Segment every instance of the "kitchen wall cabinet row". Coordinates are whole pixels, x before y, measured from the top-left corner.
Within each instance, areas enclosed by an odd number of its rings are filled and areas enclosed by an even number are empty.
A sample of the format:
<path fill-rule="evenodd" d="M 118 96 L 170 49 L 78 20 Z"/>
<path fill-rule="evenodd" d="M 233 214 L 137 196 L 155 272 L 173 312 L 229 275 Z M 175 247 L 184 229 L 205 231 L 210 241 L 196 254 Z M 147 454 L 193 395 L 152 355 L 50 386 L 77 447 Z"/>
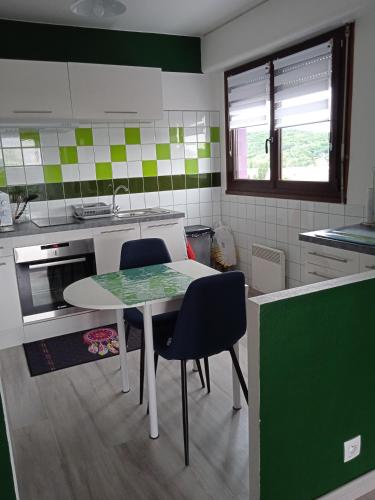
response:
<path fill-rule="evenodd" d="M 129 224 L 113 225 L 53 233 L 44 233 L 36 235 L 2 238 L 0 240 L 0 349 L 32 341 L 73 332 L 104 325 L 115 321 L 112 311 L 90 312 L 69 316 L 59 319 L 48 320 L 24 325 L 23 322 L 18 290 L 14 257 L 14 248 L 26 246 L 49 244 L 82 239 L 93 237 L 97 270 L 99 274 L 118 270 L 122 244 L 126 241 L 143 238 L 158 237 L 165 241 L 173 260 L 183 260 L 187 257 L 183 222 L 183 218 L 177 218 Z"/>
<path fill-rule="evenodd" d="M 5 123 L 40 122 L 77 120 L 84 121 L 123 121 L 160 119 L 162 114 L 162 94 L 161 69 L 153 68 L 77 63 L 13 60 L 0 59 L 0 120 Z"/>

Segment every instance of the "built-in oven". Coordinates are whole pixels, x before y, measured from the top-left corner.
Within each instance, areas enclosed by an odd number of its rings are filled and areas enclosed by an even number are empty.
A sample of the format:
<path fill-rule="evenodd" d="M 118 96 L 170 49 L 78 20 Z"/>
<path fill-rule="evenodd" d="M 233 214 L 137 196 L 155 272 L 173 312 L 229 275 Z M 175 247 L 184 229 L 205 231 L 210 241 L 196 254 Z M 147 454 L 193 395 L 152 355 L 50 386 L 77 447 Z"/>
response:
<path fill-rule="evenodd" d="M 18 287 L 24 324 L 73 314 L 83 311 L 70 305 L 64 301 L 63 292 L 66 287 L 77 280 L 96 274 L 94 247 L 92 238 L 82 240 L 18 248 L 14 249 Z"/>

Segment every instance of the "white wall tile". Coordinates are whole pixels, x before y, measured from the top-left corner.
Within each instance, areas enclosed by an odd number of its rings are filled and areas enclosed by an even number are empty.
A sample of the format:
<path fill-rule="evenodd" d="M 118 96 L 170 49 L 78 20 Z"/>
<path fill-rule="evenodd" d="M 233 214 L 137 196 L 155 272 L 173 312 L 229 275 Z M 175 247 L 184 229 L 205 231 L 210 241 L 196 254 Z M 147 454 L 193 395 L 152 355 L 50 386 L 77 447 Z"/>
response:
<path fill-rule="evenodd" d="M 79 171 L 80 179 L 81 181 L 90 180 L 95 180 L 96 178 L 96 172 L 95 165 L 91 163 L 89 164 L 79 164 Z"/>
<path fill-rule="evenodd" d="M 97 145 L 99 146 L 94 146 L 94 153 L 95 161 L 96 163 L 101 162 L 110 162 L 111 160 L 110 151 L 110 147 L 106 145 Z"/>
<path fill-rule="evenodd" d="M 25 170 L 24 167 L 7 167 L 5 168 L 7 181 L 8 185 L 12 186 L 13 185 L 22 185 L 26 184 Z"/>
<path fill-rule="evenodd" d="M 141 143 L 144 144 L 155 144 L 155 132 L 154 128 L 142 128 L 140 129 L 141 139 Z"/>
<path fill-rule="evenodd" d="M 171 155 L 171 159 L 183 159 L 184 157 L 185 151 L 184 144 L 171 144 L 170 147 Z"/>
<path fill-rule="evenodd" d="M 107 127 L 103 128 L 94 128 L 92 129 L 93 135 L 93 142 L 94 146 L 101 146 L 108 145 L 110 144 L 109 135 L 109 131 Z M 107 160 L 102 160 L 105 161 Z"/>
<path fill-rule="evenodd" d="M 173 192 L 171 191 L 160 191 L 159 193 L 160 205 L 161 207 L 172 206 L 173 206 L 174 201 L 173 196 Z"/>
<path fill-rule="evenodd" d="M 183 127 L 183 115 L 182 111 L 169 111 L 169 126 L 172 127 Z"/>
<path fill-rule="evenodd" d="M 184 159 L 173 159 L 171 160 L 172 168 L 172 174 L 174 175 L 178 175 L 185 174 L 185 164 Z"/>
<path fill-rule="evenodd" d="M 141 177 L 143 176 L 142 163 L 141 161 L 129 161 L 127 162 L 128 170 L 128 174 L 129 178 Z"/>
<path fill-rule="evenodd" d="M 58 132 L 58 140 L 59 146 L 76 146 L 75 130 L 71 129 L 59 129 Z"/>
<path fill-rule="evenodd" d="M 65 164 L 61 166 L 61 167 L 63 182 L 75 182 L 80 180 L 80 174 L 79 165 L 77 164 Z"/>
<path fill-rule="evenodd" d="M 39 184 L 44 183 L 44 179 L 43 168 L 42 166 L 28 166 L 25 170 L 26 180 L 27 184 Z M 20 168 L 18 167 L 13 167 L 16 168 Z"/>
<path fill-rule="evenodd" d="M 149 193 L 145 193 L 145 202 L 146 208 L 152 208 L 159 207 L 160 205 L 159 197 L 159 193 L 157 192 L 147 192 Z"/>
<path fill-rule="evenodd" d="M 127 145 L 126 148 L 127 156 L 127 160 L 128 162 L 133 161 L 137 161 L 142 159 L 141 146 L 139 145 Z"/>
<path fill-rule="evenodd" d="M 145 208 L 146 207 L 145 202 L 145 198 L 144 193 L 137 193 L 135 194 L 130 194 L 130 206 L 132 210 Z"/>
<path fill-rule="evenodd" d="M 174 205 L 186 205 L 186 190 L 175 190 L 173 191 Z"/>
<path fill-rule="evenodd" d="M 78 146 L 77 149 L 78 162 L 81 163 L 90 163 L 95 162 L 94 149 L 92 146 Z M 60 163 L 59 161 L 56 163 Z"/>
<path fill-rule="evenodd" d="M 199 189 L 189 189 L 186 191 L 187 195 L 187 202 L 188 204 L 193 203 L 199 203 L 200 199 Z"/>
<path fill-rule="evenodd" d="M 163 127 L 164 128 L 158 127 L 156 128 L 155 129 L 155 140 L 157 144 L 160 143 L 170 143 L 169 128 Z"/>
<path fill-rule="evenodd" d="M 170 175 L 172 172 L 172 167 L 171 160 L 157 160 L 157 171 L 159 176 L 168 175 Z"/>
<path fill-rule="evenodd" d="M 114 145 L 121 145 L 125 144 L 125 136 L 124 127 L 114 127 L 108 129 L 109 135 L 109 144 Z"/>
<path fill-rule="evenodd" d="M 154 144 L 142 144 L 141 147 L 142 160 L 155 160 L 156 158 L 156 145 Z"/>
<path fill-rule="evenodd" d="M 42 147 L 45 146 L 58 146 L 58 138 L 57 131 L 53 129 L 43 129 L 45 130 L 40 130 L 39 135 L 40 133 L 40 142 Z"/>
<path fill-rule="evenodd" d="M 127 162 L 116 162 L 112 163 L 112 174 L 114 179 L 125 178 L 129 177 L 128 176 L 128 167 Z"/>

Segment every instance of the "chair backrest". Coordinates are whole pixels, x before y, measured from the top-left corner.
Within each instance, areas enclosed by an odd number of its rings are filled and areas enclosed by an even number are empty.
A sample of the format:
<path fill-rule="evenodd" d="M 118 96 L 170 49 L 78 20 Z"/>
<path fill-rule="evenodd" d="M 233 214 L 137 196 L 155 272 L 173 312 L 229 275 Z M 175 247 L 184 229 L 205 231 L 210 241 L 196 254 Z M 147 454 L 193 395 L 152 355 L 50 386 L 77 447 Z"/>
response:
<path fill-rule="evenodd" d="M 183 301 L 170 345 L 165 354 L 168 359 L 198 359 L 216 354 L 229 349 L 246 333 L 245 279 L 242 272 L 234 271 L 197 279 L 192 282 L 188 288 Z"/>
<path fill-rule="evenodd" d="M 171 257 L 164 241 L 164 240 L 157 238 L 144 238 L 146 239 L 133 240 L 125 242 L 122 246 L 120 261 L 120 270 L 146 266 L 151 265 L 168 263 L 171 262 Z"/>

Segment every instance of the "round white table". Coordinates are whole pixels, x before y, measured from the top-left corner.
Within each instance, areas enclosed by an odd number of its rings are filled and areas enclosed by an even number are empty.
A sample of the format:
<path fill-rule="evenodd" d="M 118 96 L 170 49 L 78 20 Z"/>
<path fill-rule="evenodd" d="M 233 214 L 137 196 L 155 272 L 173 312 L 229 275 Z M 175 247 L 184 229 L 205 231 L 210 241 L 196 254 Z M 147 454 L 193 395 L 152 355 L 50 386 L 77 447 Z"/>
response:
<path fill-rule="evenodd" d="M 95 280 L 111 276 L 119 275 L 123 272 L 85 278 L 70 285 L 64 290 L 64 297 L 65 301 L 77 307 L 98 310 L 116 310 L 116 315 L 120 349 L 119 353 L 122 377 L 122 391 L 126 393 L 130 390 L 128 371 L 128 365 L 123 313 L 123 309 L 136 307 L 142 310 L 144 323 L 145 350 L 149 404 L 150 437 L 155 440 L 158 436 L 158 426 L 155 372 L 152 318 L 152 305 L 174 301 L 182 299 L 187 287 L 183 291 L 181 287 L 176 295 L 160 296 L 160 289 L 157 297 L 152 297 L 151 287 L 144 289 L 145 279 L 141 275 L 146 268 L 139 268 L 140 278 L 138 282 L 133 276 L 130 287 L 142 283 L 144 296 L 140 294 L 137 302 L 132 301 L 126 302 L 104 287 Z M 164 264 L 175 272 L 176 280 L 187 277 L 194 279 L 219 273 L 218 271 L 192 260 L 186 260 Z M 236 374 L 233 368 L 233 406 L 237 409 L 241 408 L 240 385 Z M 238 344 L 236 348 L 238 356 Z"/>

